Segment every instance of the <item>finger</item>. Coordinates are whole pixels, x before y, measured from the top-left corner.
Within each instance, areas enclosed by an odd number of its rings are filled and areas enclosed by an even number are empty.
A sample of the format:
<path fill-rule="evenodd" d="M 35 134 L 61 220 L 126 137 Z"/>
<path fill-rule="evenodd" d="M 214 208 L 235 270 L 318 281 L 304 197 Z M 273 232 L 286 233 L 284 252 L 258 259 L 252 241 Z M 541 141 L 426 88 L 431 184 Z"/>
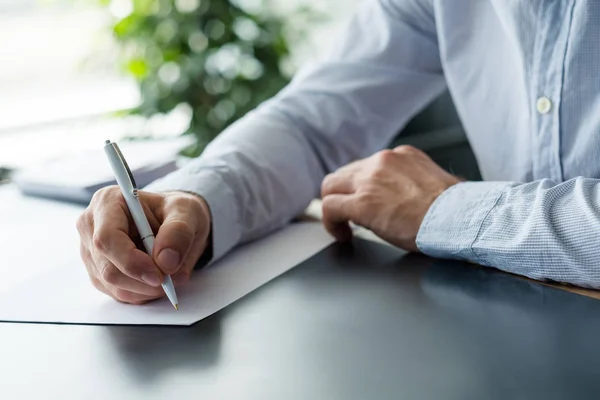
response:
<path fill-rule="evenodd" d="M 116 300 L 123 303 L 138 305 L 144 304 L 157 299 L 164 296 L 149 296 L 140 294 L 117 288 L 111 288 L 109 294 L 112 297 Z"/>
<path fill-rule="evenodd" d="M 161 291 L 157 293 L 149 295 L 137 293 L 124 289 L 116 287 L 109 287 L 96 277 L 96 269 L 90 252 L 82 246 L 82 259 L 84 260 L 91 282 L 96 289 L 118 301 L 133 304 L 143 304 L 147 302 L 164 296 L 164 293 Z"/>
<path fill-rule="evenodd" d="M 90 280 L 95 288 L 101 292 L 110 296 L 110 293 L 96 276 L 96 269 L 90 251 L 86 248 L 82 242 L 80 246 L 80 254 L 85 266 L 89 276 Z"/>
<path fill-rule="evenodd" d="M 334 173 L 327 175 L 324 179 L 322 183 L 321 190 L 321 197 L 323 198 L 331 194 L 351 194 L 356 190 L 355 186 L 354 179 L 355 174 L 339 171 Z"/>
<path fill-rule="evenodd" d="M 346 242 L 351 240 L 352 236 L 352 230 L 350 227 L 349 223 L 352 219 L 351 209 L 352 205 L 352 196 L 340 194 L 332 194 L 323 198 L 322 205 L 323 222 L 326 230 L 340 242 Z"/>
<path fill-rule="evenodd" d="M 179 271 L 184 262 L 187 258 L 196 237 L 202 227 L 200 222 L 202 218 L 201 214 L 202 210 L 198 205 L 198 201 L 187 196 L 177 196 L 166 202 L 163 211 L 164 218 L 156 236 L 154 247 L 154 258 L 158 266 L 164 274 L 170 275 Z M 206 240 L 200 240 L 202 243 Z"/>
<path fill-rule="evenodd" d="M 144 304 L 148 302 L 156 299 L 163 296 L 148 296 L 135 293 L 127 291 L 122 289 L 114 288 L 110 290 L 99 280 L 92 276 L 90 276 L 92 283 L 96 289 L 114 299 L 120 302 L 139 305 Z"/>
<path fill-rule="evenodd" d="M 81 214 L 77 220 L 76 227 L 81 239 L 82 245 L 84 242 L 91 244 L 94 226 L 93 228 L 93 219 L 90 212 L 88 208 Z M 81 254 L 83 257 L 83 252 Z"/>
<path fill-rule="evenodd" d="M 186 257 L 182 266 L 178 272 L 172 276 L 173 281 L 175 286 L 179 287 L 183 286 L 188 283 L 196 265 L 198 261 L 202 255 L 206 250 L 206 241 L 202 241 L 196 240 L 192 246 Z"/>
<path fill-rule="evenodd" d="M 124 290 L 141 295 L 155 298 L 164 295 L 163 291 L 161 287 L 154 287 L 139 281 L 130 277 L 125 274 L 107 258 L 97 252 L 92 252 L 91 256 L 95 270 L 94 277 L 102 283 L 106 289 L 112 293 L 116 290 Z"/>
<path fill-rule="evenodd" d="M 160 286 L 162 279 L 161 273 L 150 256 L 143 251 L 139 250 L 129 235 L 129 223 L 127 215 L 121 207 L 116 207 L 99 208 L 94 217 L 94 232 L 92 241 L 93 249 L 99 253 L 113 264 L 124 274 L 132 278 L 151 286 L 156 287 Z"/>
<path fill-rule="evenodd" d="M 398 154 L 402 154 L 416 156 L 424 156 L 427 158 L 429 158 L 426 153 L 419 149 L 413 146 L 409 145 L 401 145 L 396 147 L 392 150 L 392 151 Z"/>
<path fill-rule="evenodd" d="M 98 230 L 94 235 L 94 249 L 105 258 L 123 274 L 144 284 L 153 287 L 159 287 L 162 281 L 162 277 L 161 273 L 150 256 L 143 251 L 137 248 L 131 239 L 124 233 L 118 230 L 106 231 L 100 226 Z"/>
<path fill-rule="evenodd" d="M 364 167 L 364 164 L 367 159 L 359 159 L 343 166 L 335 171 L 337 173 L 352 174 L 360 170 Z"/>

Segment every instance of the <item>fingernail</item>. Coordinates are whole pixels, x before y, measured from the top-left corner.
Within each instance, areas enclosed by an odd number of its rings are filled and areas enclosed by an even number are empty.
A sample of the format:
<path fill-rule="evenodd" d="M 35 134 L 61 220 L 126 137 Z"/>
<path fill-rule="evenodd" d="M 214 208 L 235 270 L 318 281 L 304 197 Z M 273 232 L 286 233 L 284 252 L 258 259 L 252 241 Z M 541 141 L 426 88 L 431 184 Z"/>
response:
<path fill-rule="evenodd" d="M 142 281 L 143 281 L 147 284 L 154 287 L 159 287 L 161 284 L 161 280 L 158 274 L 152 273 L 146 273 L 141 276 Z"/>
<path fill-rule="evenodd" d="M 167 270 L 162 272 L 174 272 L 178 268 L 180 261 L 180 257 L 179 253 L 171 249 L 165 249 L 160 252 L 158 256 L 158 260 L 159 266 L 165 270 Z"/>

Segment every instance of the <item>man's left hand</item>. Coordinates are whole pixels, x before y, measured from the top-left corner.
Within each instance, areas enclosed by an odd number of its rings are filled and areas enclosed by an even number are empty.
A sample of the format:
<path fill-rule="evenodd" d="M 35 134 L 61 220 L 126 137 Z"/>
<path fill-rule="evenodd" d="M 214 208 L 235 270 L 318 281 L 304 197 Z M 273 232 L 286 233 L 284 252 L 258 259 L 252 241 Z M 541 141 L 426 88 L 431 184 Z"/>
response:
<path fill-rule="evenodd" d="M 417 233 L 426 214 L 436 198 L 448 188 L 460 182 L 458 178 L 448 173 L 432 161 L 425 153 L 411 146 L 401 146 L 391 150 L 383 150 L 368 158 L 354 162 L 327 176 L 322 183 L 322 196 L 323 220 L 326 228 L 338 241 L 347 241 L 351 239 L 352 233 L 349 222 L 365 227 L 392 244 L 409 251 L 418 251 L 416 243 Z"/>

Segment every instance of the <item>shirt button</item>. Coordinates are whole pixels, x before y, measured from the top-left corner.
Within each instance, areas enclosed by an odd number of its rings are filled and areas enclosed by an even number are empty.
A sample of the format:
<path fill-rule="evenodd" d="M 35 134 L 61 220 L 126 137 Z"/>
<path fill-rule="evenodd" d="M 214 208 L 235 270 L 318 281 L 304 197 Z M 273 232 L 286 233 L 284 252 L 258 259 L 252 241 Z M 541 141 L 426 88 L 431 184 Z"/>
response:
<path fill-rule="evenodd" d="M 552 107 L 552 102 L 547 97 L 543 96 L 539 98 L 538 97 L 536 104 L 537 111 L 541 114 L 545 114 L 549 113 Z"/>

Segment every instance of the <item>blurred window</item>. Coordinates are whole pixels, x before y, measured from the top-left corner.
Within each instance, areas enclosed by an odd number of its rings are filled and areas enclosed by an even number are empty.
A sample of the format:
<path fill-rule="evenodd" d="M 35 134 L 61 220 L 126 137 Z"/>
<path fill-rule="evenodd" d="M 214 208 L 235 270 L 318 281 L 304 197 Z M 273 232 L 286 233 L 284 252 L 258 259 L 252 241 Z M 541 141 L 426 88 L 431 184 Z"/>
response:
<path fill-rule="evenodd" d="M 129 118 L 125 121 L 106 118 L 110 113 L 136 106 L 139 101 L 139 92 L 133 80 L 123 75 L 119 68 L 117 47 L 109 33 L 110 17 L 109 10 L 100 8 L 95 0 L 0 0 L 0 48 L 3 52 L 0 61 L 0 167 L 20 168 L 46 159 L 98 147 L 106 137 L 118 140 L 120 136 L 128 136 L 151 129 L 175 131 L 163 123 L 154 124 L 150 127 L 138 118 Z M 294 4 L 305 4 L 330 14 L 332 22 L 344 21 L 359 0 L 243 0 L 238 3 L 258 4 L 269 1 L 283 9 L 291 10 Z M 312 36 L 319 36 L 319 40 L 309 40 L 309 44 L 298 50 L 300 62 L 295 61 L 296 66 L 331 43 L 340 24 L 330 23 L 328 30 L 318 29 L 310 32 Z"/>
<path fill-rule="evenodd" d="M 135 106 L 140 99 L 134 82 L 119 74 L 116 68 L 116 48 L 110 36 L 99 34 L 108 23 L 107 14 L 87 1 L 61 0 L 1 0 L 0 5 L 0 47 L 3 53 L 0 63 L 0 165 L 18 167 L 43 158 L 50 157 L 72 147 L 79 148 L 93 146 L 100 139 L 91 135 L 75 134 L 74 129 L 84 129 L 91 118 Z"/>

